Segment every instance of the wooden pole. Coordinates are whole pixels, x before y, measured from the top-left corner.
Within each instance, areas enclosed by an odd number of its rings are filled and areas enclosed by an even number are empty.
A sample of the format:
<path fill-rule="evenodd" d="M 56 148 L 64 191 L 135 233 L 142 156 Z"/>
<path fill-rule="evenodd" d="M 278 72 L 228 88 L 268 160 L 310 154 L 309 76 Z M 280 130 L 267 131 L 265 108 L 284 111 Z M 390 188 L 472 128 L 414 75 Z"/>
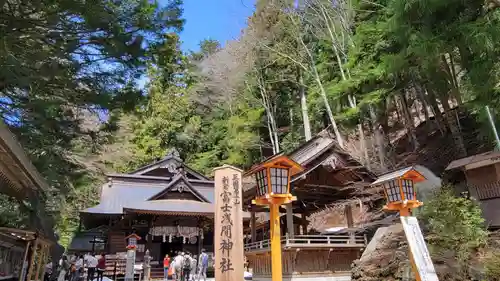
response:
<path fill-rule="evenodd" d="M 43 259 L 43 254 L 44 256 L 43 249 L 43 244 L 40 244 L 39 249 L 37 249 L 39 253 L 38 256 L 36 268 L 36 271 L 34 279 L 36 281 L 40 280 L 40 270 Z"/>
<path fill-rule="evenodd" d="M 256 242 L 257 241 L 256 228 L 256 218 L 255 211 L 253 210 L 251 210 L 251 226 L 250 224 L 251 230 L 251 240 L 252 242 Z"/>
<path fill-rule="evenodd" d="M 409 253 L 410 261 L 413 271 L 414 272 L 416 281 L 421 281 L 421 278 L 415 263 L 413 257 L 413 253 L 412 255 L 411 249 L 409 249 Z"/>
<path fill-rule="evenodd" d="M 42 265 L 44 256 L 44 245 L 40 243 L 39 252 L 37 263 L 35 276 L 34 280 L 36 281 L 40 280 L 40 269 Z"/>
<path fill-rule="evenodd" d="M 33 268 L 35 264 L 35 258 L 39 241 L 38 242 L 38 238 L 36 238 L 34 243 L 32 246 L 32 251 L 30 259 L 30 263 L 28 272 L 27 277 L 27 281 L 31 281 L 31 276 L 33 272 Z"/>
<path fill-rule="evenodd" d="M 293 208 L 292 203 L 290 203 L 286 205 L 286 221 L 288 237 L 293 239 L 294 237 L 294 231 L 293 212 Z"/>
<path fill-rule="evenodd" d="M 280 222 L 279 209 L 279 205 L 275 204 L 271 204 L 270 207 L 271 244 L 272 272 L 272 281 L 282 281 L 282 269 L 281 248 Z"/>
<path fill-rule="evenodd" d="M 44 280 L 45 272 L 45 265 L 48 255 L 48 251 L 49 247 L 46 245 L 44 245 L 42 249 L 42 256 L 40 265 L 42 269 L 42 275 L 41 273 L 42 279 L 43 280 Z"/>
<path fill-rule="evenodd" d="M 198 221 L 197 223 L 199 230 L 197 242 L 198 242 L 198 259 L 201 254 L 201 251 L 203 247 L 203 238 L 202 240 L 203 232 L 203 226 L 201 217 L 198 217 Z"/>
<path fill-rule="evenodd" d="M 345 213 L 347 224 L 348 229 L 352 229 L 354 226 L 354 220 L 352 211 L 352 207 L 349 203 L 348 205 L 345 205 Z M 355 235 L 353 231 L 349 231 L 350 242 L 353 243 L 355 242 Z"/>
<path fill-rule="evenodd" d="M 26 245 L 25 252 L 24 252 L 21 270 L 19 274 L 19 280 L 21 281 L 25 281 L 25 273 L 26 271 L 25 264 L 27 261 L 29 249 L 31 245 L 31 241 L 28 241 Z"/>

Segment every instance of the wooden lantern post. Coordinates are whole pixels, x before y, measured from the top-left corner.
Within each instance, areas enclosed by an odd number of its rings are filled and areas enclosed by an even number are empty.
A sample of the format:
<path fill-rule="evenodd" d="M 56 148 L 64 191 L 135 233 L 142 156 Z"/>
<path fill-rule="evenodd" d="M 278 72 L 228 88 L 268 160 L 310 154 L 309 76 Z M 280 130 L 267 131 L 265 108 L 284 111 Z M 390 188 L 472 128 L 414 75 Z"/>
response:
<path fill-rule="evenodd" d="M 436 273 L 416 217 L 412 216 L 412 209 L 422 206 L 424 204 L 418 200 L 416 194 L 415 183 L 424 181 L 426 178 L 411 166 L 382 176 L 372 183 L 372 186 L 382 186 L 387 201 L 384 207 L 384 211 L 395 211 L 399 212 L 404 231 L 407 239 L 410 251 L 410 261 L 417 281 L 425 280 L 428 281 L 439 281 Z"/>
<path fill-rule="evenodd" d="M 272 281 L 282 281 L 281 237 L 279 209 L 280 206 L 295 201 L 296 197 L 291 194 L 290 187 L 290 180 L 292 176 L 305 170 L 299 164 L 283 155 L 279 155 L 268 160 L 253 167 L 244 175 L 255 175 L 257 184 L 256 198 L 252 202 L 253 204 L 269 206 L 270 212 L 270 223 L 271 233 L 270 237 L 271 243 L 272 275 Z"/>

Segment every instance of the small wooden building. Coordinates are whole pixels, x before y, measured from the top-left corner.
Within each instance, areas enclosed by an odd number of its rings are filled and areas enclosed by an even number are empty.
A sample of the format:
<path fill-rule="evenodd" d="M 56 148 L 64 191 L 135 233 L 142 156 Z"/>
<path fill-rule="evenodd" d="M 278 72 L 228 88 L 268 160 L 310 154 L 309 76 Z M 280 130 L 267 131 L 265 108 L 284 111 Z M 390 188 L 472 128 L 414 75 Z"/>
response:
<path fill-rule="evenodd" d="M 326 130 L 319 134 L 290 153 L 287 156 L 305 168 L 303 172 L 292 177 L 291 182 L 292 194 L 296 196 L 298 200 L 287 206 L 281 208 L 282 220 L 286 227 L 282 228 L 282 240 L 283 250 L 282 259 L 284 280 L 350 280 L 350 267 L 352 262 L 359 257 L 366 244 L 364 236 L 351 233 L 323 235 L 313 232 L 308 225 L 308 216 L 313 213 L 340 200 L 347 200 L 355 196 L 360 197 L 377 177 L 373 174 L 341 148 L 331 135 Z M 253 278 L 258 281 L 271 279 L 271 261 L 270 242 L 266 233 L 266 223 L 257 225 L 255 213 L 268 211 L 264 206 L 251 205 L 251 201 L 256 196 L 255 185 L 251 185 L 243 194 L 244 203 L 252 214 L 248 234 L 250 241 L 245 244 L 245 255 L 253 272 Z M 353 227 L 352 212 L 347 204 L 346 213 L 348 227 Z"/>
<path fill-rule="evenodd" d="M 32 208 L 29 212 L 29 221 L 27 229 L 20 229 L 4 226 L 0 227 L 0 280 L 42 280 L 44 267 L 51 257 L 57 259 L 56 251 L 52 251 L 57 245 L 52 221 L 45 213 L 45 206 L 41 199 L 48 186 L 26 155 L 14 136 L 4 124 L 0 122 L 0 192 L 21 202 L 29 202 Z"/>
<path fill-rule="evenodd" d="M 475 155 L 453 161 L 447 166 L 446 171 L 459 171 L 460 173 L 455 173 L 453 177 L 455 186 L 457 187 L 457 192 L 468 192 L 470 196 L 478 200 L 482 209 L 485 220 L 488 227 L 494 229 L 500 228 L 500 152 L 496 151 L 492 151 Z"/>

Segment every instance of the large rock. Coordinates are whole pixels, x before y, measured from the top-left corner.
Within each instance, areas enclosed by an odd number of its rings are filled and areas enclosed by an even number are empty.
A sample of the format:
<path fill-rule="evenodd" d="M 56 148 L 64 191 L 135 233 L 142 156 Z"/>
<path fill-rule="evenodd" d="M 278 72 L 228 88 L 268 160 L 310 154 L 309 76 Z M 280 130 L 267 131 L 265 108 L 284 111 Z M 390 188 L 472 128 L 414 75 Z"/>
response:
<path fill-rule="evenodd" d="M 354 261 L 352 269 L 352 281 L 406 281 L 415 280 L 409 260 L 409 251 L 404 232 L 401 224 L 396 224 L 388 227 L 381 227 L 377 231 L 359 260 Z M 464 277 L 463 270 L 455 258 L 456 254 L 452 251 L 442 251 L 438 254 L 432 255 L 433 262 L 440 281 L 484 280 L 484 267 L 482 259 L 484 252 L 500 248 L 500 234 L 492 233 L 489 240 L 489 247 L 486 249 L 482 249 L 472 256 L 467 263 L 468 274 Z"/>
<path fill-rule="evenodd" d="M 352 272 L 352 281 L 382 281 L 409 280 L 411 272 L 411 266 L 408 257 L 408 248 L 403 229 L 400 223 L 391 226 L 380 228 L 377 232 L 360 259 L 354 262 Z"/>

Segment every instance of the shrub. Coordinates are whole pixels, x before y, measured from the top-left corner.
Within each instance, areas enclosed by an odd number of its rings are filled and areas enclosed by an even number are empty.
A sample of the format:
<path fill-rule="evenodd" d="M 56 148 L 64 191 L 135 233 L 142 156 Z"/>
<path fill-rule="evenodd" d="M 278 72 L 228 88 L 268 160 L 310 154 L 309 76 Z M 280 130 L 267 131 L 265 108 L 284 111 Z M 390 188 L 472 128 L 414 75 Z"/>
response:
<path fill-rule="evenodd" d="M 484 268 L 485 272 L 484 272 L 486 280 L 491 281 L 499 281 L 500 279 L 500 253 L 496 252 L 492 252 L 485 258 L 484 263 Z"/>
<path fill-rule="evenodd" d="M 484 225 L 484 221 L 481 210 L 476 201 L 460 197 L 456 197 L 450 187 L 448 186 L 442 188 L 435 193 L 431 200 L 425 202 L 420 215 L 423 223 L 429 232 L 429 243 L 432 249 L 440 251 L 453 251 L 456 259 L 465 271 L 467 271 L 465 264 L 478 248 L 486 244 L 488 233 Z"/>

